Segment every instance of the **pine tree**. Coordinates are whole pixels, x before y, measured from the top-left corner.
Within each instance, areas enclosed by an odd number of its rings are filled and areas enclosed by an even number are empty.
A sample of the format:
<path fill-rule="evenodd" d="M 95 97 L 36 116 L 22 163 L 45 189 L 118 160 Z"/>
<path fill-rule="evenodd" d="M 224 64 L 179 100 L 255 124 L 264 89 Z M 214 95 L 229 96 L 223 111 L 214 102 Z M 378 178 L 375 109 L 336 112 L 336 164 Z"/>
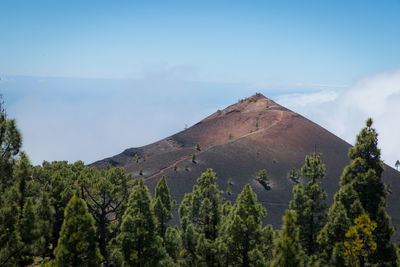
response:
<path fill-rule="evenodd" d="M 51 253 L 50 247 L 52 235 L 52 229 L 54 218 L 55 211 L 53 207 L 50 202 L 49 196 L 46 192 L 42 192 L 36 205 L 37 226 L 38 232 L 38 236 L 39 236 L 37 244 L 37 249 L 36 253 L 44 258 L 46 257 L 50 257 Z"/>
<path fill-rule="evenodd" d="M 101 259 L 101 255 L 96 240 L 96 232 L 94 219 L 89 212 L 85 201 L 74 195 L 68 203 L 65 209 L 64 221 L 61 229 L 60 236 L 55 252 L 55 262 L 57 266 L 99 266 Z"/>
<path fill-rule="evenodd" d="M 14 171 L 13 176 L 17 184 L 19 193 L 19 207 L 22 212 L 25 202 L 25 201 L 28 196 L 28 183 L 30 182 L 31 178 L 31 171 L 32 171 L 30 162 L 28 157 L 25 153 L 21 152 L 19 159 L 16 162 L 14 166 Z"/>
<path fill-rule="evenodd" d="M 171 213 L 175 206 L 175 201 L 171 201 L 170 192 L 165 176 L 162 176 L 158 182 L 155 191 L 155 195 L 153 201 L 153 207 L 155 215 L 157 218 L 157 227 L 159 235 L 164 239 L 166 228 L 167 230 L 167 224 L 173 217 Z"/>
<path fill-rule="evenodd" d="M 269 187 L 268 185 L 270 181 L 270 178 L 266 170 L 267 169 L 263 169 L 259 171 L 256 176 L 256 180 L 264 186 L 264 188 L 269 189 Z"/>
<path fill-rule="evenodd" d="M 344 266 L 344 258 L 343 258 L 338 254 L 336 252 L 334 258 L 333 256 L 335 251 L 337 252 L 342 251 L 343 245 L 344 240 L 345 242 L 345 235 L 347 231 L 351 224 L 351 220 L 347 216 L 346 210 L 343 205 L 340 201 L 335 201 L 331 207 L 329 211 L 329 216 L 332 220 L 326 224 L 321 231 L 317 239 L 318 243 L 322 249 L 323 256 L 326 261 L 330 261 L 332 257 L 336 260 L 336 266 Z M 343 263 L 343 264 L 339 264 L 339 262 Z"/>
<path fill-rule="evenodd" d="M 134 156 L 134 160 L 137 164 L 139 161 L 139 157 L 136 153 Z"/>
<path fill-rule="evenodd" d="M 381 178 L 382 173 L 384 170 L 383 163 L 380 158 L 380 150 L 377 146 L 378 142 L 378 135 L 372 125 L 372 119 L 368 119 L 365 126 L 357 136 L 355 145 L 349 149 L 349 154 L 350 161 L 349 165 L 345 167 L 340 182 L 340 190 L 335 194 L 334 202 L 341 202 L 347 218 L 352 221 L 361 215 L 367 213 L 371 219 L 377 223 L 377 227 L 373 233 L 376 239 L 377 248 L 374 254 L 370 258 L 371 263 L 386 264 L 395 264 L 397 255 L 395 246 L 391 244 L 391 240 L 394 230 L 390 222 L 390 218 L 386 212 L 386 195 L 385 186 Z M 349 229 L 349 225 L 340 232 L 341 236 L 331 236 L 327 234 L 329 228 L 338 228 L 333 223 L 341 220 L 334 217 L 339 214 L 329 213 L 330 221 L 321 233 L 320 241 L 325 244 L 336 244 L 337 248 L 331 252 L 336 255 L 337 266 L 339 261 L 345 264 L 344 259 L 344 253 L 345 249 L 343 245 L 345 234 Z M 328 249 L 325 247 L 325 254 L 329 255 Z M 327 240 L 322 240 L 325 238 L 331 238 Z"/>
<path fill-rule="evenodd" d="M 36 218 L 33 202 L 32 202 L 31 198 L 28 198 L 25 203 L 23 209 L 21 218 L 18 224 L 18 228 L 21 240 L 24 245 L 20 253 L 19 254 L 18 265 L 23 266 L 29 265 L 29 264 L 33 263 L 34 256 L 35 250 L 35 243 L 38 237 Z"/>
<path fill-rule="evenodd" d="M 311 180 L 306 185 L 300 184 L 296 185 L 293 189 L 294 196 L 294 200 L 290 202 L 291 209 L 295 210 L 297 215 L 297 221 L 300 231 L 300 240 L 307 254 L 312 255 L 316 253 L 317 247 L 317 236 L 320 231 L 326 222 L 326 206 L 324 202 L 327 196 L 326 192 L 320 187 L 321 181 L 325 174 L 325 165 L 322 163 L 320 155 L 314 154 L 306 156 L 304 165 L 301 170 L 302 176 Z"/>
<path fill-rule="evenodd" d="M 396 260 L 396 250 L 391 242 L 391 238 L 395 230 L 391 225 L 390 218 L 386 212 L 386 193 L 385 186 L 381 178 L 384 168 L 383 163 L 380 157 L 380 150 L 378 147 L 378 134 L 372 126 L 373 122 L 371 118 L 366 121 L 366 127 L 362 129 L 357 137 L 356 144 L 349 151 L 349 156 L 352 161 L 350 165 L 345 170 L 343 174 L 343 183 L 352 183 L 359 196 L 362 206 L 371 219 L 377 223 L 377 227 L 374 231 L 374 235 L 377 243 L 377 248 L 375 252 L 371 257 L 371 262 L 382 264 L 390 262 L 394 263 Z"/>
<path fill-rule="evenodd" d="M 18 229 L 18 223 L 20 218 L 19 199 L 18 191 L 16 185 L 7 189 L 0 197 L 1 202 L 0 211 L 0 266 L 13 266 L 17 265 L 18 261 L 19 254 L 22 250 L 24 246 L 21 240 L 20 235 Z"/>
<path fill-rule="evenodd" d="M 182 242 L 183 246 L 182 255 L 184 259 L 185 266 L 198 266 L 199 264 L 200 258 L 197 253 L 197 244 L 198 236 L 194 229 L 193 223 L 189 222 L 187 217 L 183 217 L 181 221 L 182 225 Z M 185 225 L 184 229 L 183 225 Z"/>
<path fill-rule="evenodd" d="M 114 250 L 114 257 L 120 260 L 123 266 L 167 266 L 172 264 L 172 260 L 168 255 L 162 245 L 162 239 L 157 232 L 157 220 L 153 212 L 151 205 L 151 198 L 147 188 L 141 178 L 136 186 L 133 187 L 132 192 L 129 198 L 128 206 L 123 216 L 120 231 L 117 237 L 117 247 L 115 252 Z"/>
<path fill-rule="evenodd" d="M 271 226 L 262 227 L 262 221 L 266 214 L 265 209 L 258 203 L 256 194 L 252 191 L 251 187 L 247 184 L 239 195 L 235 203 L 224 221 L 221 228 L 218 240 L 223 257 L 221 264 L 233 266 L 246 266 L 261 265 L 265 264 L 270 258 L 272 250 L 272 230 Z"/>
<path fill-rule="evenodd" d="M 51 219 L 52 225 L 48 230 L 52 230 L 51 237 L 50 256 L 54 258 L 54 250 L 58 243 L 59 236 L 64 219 L 65 208 L 73 195 L 75 185 L 81 172 L 85 167 L 82 161 L 78 161 L 73 164 L 69 164 L 65 161 L 57 161 L 50 163 L 45 161 L 41 166 L 35 166 L 32 170 L 32 180 L 38 185 L 40 190 L 44 190 L 48 195 L 51 206 L 54 211 L 54 215 Z"/>
<path fill-rule="evenodd" d="M 217 231 L 220 220 L 220 205 L 222 201 L 222 192 L 218 188 L 216 175 L 212 169 L 207 169 L 207 171 L 201 174 L 201 177 L 197 179 L 197 184 L 193 186 L 193 190 L 192 193 L 186 193 L 181 203 L 179 210 L 179 214 L 183 231 L 184 245 L 185 250 L 184 254 L 188 256 L 188 260 L 193 261 L 199 261 L 209 266 L 213 266 L 218 260 L 216 253 L 216 246 L 215 242 L 218 233 Z M 203 244 L 191 244 L 192 240 L 196 240 L 203 241 Z M 194 232 L 187 233 L 189 225 L 192 225 L 189 230 Z M 190 240 L 185 240 L 185 238 L 190 238 Z"/>
<path fill-rule="evenodd" d="M 85 198 L 89 209 L 95 220 L 98 232 L 99 248 L 106 265 L 108 263 L 109 255 L 108 245 L 111 239 L 115 237 L 118 230 L 122 222 L 122 218 L 127 202 L 129 194 L 129 190 L 127 184 L 130 177 L 123 168 L 113 168 L 100 171 L 93 167 L 91 168 L 85 168 L 81 173 L 78 181 L 81 187 L 81 193 L 83 198 Z"/>
<path fill-rule="evenodd" d="M 274 258 L 271 264 L 271 267 L 293 267 L 304 266 L 304 262 L 305 254 L 299 241 L 299 231 L 296 220 L 296 215 L 295 211 L 291 210 L 287 210 L 283 219 L 283 223 L 282 228 L 276 238 L 274 244 Z"/>
<path fill-rule="evenodd" d="M 33 257 L 35 250 L 35 242 L 37 237 L 36 218 L 32 199 L 30 197 L 31 194 L 29 189 L 31 185 L 30 177 L 31 173 L 31 166 L 29 160 L 25 154 L 21 152 L 19 160 L 14 159 L 12 180 L 3 188 L 4 192 L 2 192 L 0 201 L 0 266 L 5 265 L 17 265 L 22 266 L 27 265 L 33 262 Z"/>
<path fill-rule="evenodd" d="M 166 250 L 168 254 L 174 261 L 176 263 L 180 255 L 182 248 L 182 239 L 180 233 L 180 232 L 177 227 L 177 226 L 173 227 L 167 227 L 164 237 L 164 242 Z"/>

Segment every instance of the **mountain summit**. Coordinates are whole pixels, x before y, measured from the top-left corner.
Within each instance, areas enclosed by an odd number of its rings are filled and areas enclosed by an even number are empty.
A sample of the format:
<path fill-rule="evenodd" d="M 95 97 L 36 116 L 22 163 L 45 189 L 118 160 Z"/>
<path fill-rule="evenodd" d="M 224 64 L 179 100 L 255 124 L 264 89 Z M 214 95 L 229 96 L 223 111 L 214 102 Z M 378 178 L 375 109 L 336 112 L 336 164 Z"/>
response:
<path fill-rule="evenodd" d="M 277 227 L 281 224 L 281 218 L 293 196 L 292 187 L 299 182 L 291 176 L 291 170 L 300 168 L 304 163 L 305 155 L 315 152 L 322 154 L 322 159 L 326 166 L 326 175 L 322 184 L 328 194 L 328 202 L 332 202 L 334 193 L 338 190 L 340 177 L 345 166 L 349 161 L 347 154 L 350 145 L 325 129 L 296 113 L 280 105 L 260 94 L 255 94 L 211 115 L 189 128 L 152 144 L 137 148 L 130 148 L 115 156 L 98 161 L 91 165 L 100 168 L 106 168 L 110 166 L 122 166 L 135 177 L 143 177 L 152 192 L 158 180 L 162 175 L 166 175 L 172 196 L 179 203 L 186 192 L 190 192 L 200 174 L 208 168 L 213 168 L 217 175 L 220 189 L 226 191 L 224 198 L 234 201 L 246 183 L 250 184 L 258 196 L 258 200 L 266 207 L 268 214 L 265 221 Z M 400 200 L 400 174 L 387 165 L 383 180 L 392 185 L 388 201 L 388 209 L 394 224 L 400 226 L 400 212 L 394 207 Z M 271 181 L 267 188 L 255 180 L 257 172 L 262 169 L 266 169 Z"/>

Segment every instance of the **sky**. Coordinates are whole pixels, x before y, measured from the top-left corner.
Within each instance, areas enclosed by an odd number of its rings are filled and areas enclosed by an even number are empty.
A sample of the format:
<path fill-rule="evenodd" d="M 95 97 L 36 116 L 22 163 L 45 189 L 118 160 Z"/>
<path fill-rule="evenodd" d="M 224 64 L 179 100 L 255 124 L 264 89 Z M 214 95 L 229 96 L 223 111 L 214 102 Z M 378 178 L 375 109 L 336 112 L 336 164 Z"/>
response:
<path fill-rule="evenodd" d="M 258 92 L 309 118 L 350 143 L 354 143 L 355 136 L 368 117 L 373 117 L 379 135 L 384 161 L 391 166 L 399 158 L 400 100 L 400 1 L 337 0 L 317 1 L 135 1 L 27 1 L 1 0 L 0 6 L 0 92 L 3 96 L 9 116 L 16 119 L 24 138 L 24 147 L 34 164 L 39 164 L 44 160 L 83 160 L 87 163 L 116 154 L 129 147 L 144 145 L 161 139 L 195 123 L 215 111 Z"/>

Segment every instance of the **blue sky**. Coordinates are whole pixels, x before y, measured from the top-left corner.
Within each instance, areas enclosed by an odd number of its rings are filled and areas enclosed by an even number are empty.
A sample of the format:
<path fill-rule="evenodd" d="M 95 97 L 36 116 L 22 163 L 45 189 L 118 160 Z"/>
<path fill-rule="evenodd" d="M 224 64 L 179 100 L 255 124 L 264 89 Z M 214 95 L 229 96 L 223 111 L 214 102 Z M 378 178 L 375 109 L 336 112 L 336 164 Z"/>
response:
<path fill-rule="evenodd" d="M 11 115 L 16 117 L 24 134 L 25 147 L 35 164 L 45 160 L 62 159 L 91 161 L 114 154 L 127 147 L 146 144 L 180 130 L 186 123 L 191 124 L 214 111 L 258 91 L 309 117 L 351 143 L 367 116 L 375 117 L 383 133 L 389 126 L 383 123 L 394 110 L 387 110 L 386 115 L 375 110 L 365 110 L 353 112 L 360 115 L 351 121 L 354 126 L 347 126 L 342 118 L 327 119 L 319 115 L 319 103 L 328 101 L 342 104 L 349 102 L 344 96 L 354 96 L 351 92 L 360 90 L 360 84 L 379 95 L 380 84 L 392 88 L 381 102 L 383 110 L 388 107 L 387 102 L 398 98 L 397 71 L 400 67 L 400 1 L 173 1 L 13 1 L 1 0 L 0 5 L 0 87 Z M 38 129 L 37 124 L 31 121 L 39 116 L 44 130 Z M 393 150 L 385 159 L 390 163 L 397 157 Z M 56 153 L 52 148 L 61 142 L 66 145 Z M 46 125 L 54 125 L 53 134 L 45 133 Z M 390 150 L 392 140 L 387 136 L 385 149 Z M 156 111 L 167 109 L 164 119 Z M 72 144 L 86 148 L 71 150 Z M 140 130 L 128 125 L 141 124 Z M 345 114 L 350 105 L 342 105 Z M 325 112 L 332 113 L 325 104 Z M 90 130 L 100 134 L 89 135 Z M 73 125 L 63 125 L 62 120 Z M 125 132 L 119 137 L 115 132 Z M 165 119 L 169 115 L 174 119 Z"/>
<path fill-rule="evenodd" d="M 188 68 L 192 79 L 209 81 L 246 82 L 263 85 L 285 83 L 289 86 L 296 83 L 310 84 L 347 85 L 361 76 L 386 69 L 398 68 L 400 64 L 400 29 L 400 1 L 200 1 L 4 1 L 0 3 L 1 60 L 0 73 L 6 74 L 75 77 L 116 78 L 137 78 L 154 68 L 179 66 Z"/>

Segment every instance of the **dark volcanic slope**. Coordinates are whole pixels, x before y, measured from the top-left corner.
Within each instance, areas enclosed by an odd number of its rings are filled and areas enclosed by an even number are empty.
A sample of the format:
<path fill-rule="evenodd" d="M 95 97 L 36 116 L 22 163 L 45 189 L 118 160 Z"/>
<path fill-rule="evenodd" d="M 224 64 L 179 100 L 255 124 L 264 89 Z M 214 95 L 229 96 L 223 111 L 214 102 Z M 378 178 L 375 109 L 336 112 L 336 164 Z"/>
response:
<path fill-rule="evenodd" d="M 281 224 L 281 218 L 292 197 L 292 188 L 295 184 L 289 177 L 289 171 L 293 168 L 299 168 L 303 165 L 305 156 L 315 151 L 322 153 L 322 158 L 327 168 L 327 175 L 323 182 L 323 186 L 327 191 L 330 204 L 334 194 L 338 189 L 339 178 L 348 160 L 347 153 L 350 145 L 318 125 L 295 113 L 258 94 L 246 99 L 215 113 L 193 126 L 179 133 L 149 145 L 138 148 L 131 148 L 118 155 L 95 162 L 91 165 L 102 169 L 108 166 L 122 166 L 135 176 L 139 176 L 139 170 L 143 168 L 143 176 L 152 193 L 160 175 L 166 175 L 174 199 L 181 200 L 185 192 L 190 192 L 196 180 L 206 168 L 213 168 L 217 175 L 220 188 L 226 191 L 229 177 L 233 179 L 232 195 L 224 194 L 227 199 L 234 200 L 240 192 L 246 183 L 250 183 L 253 189 L 257 192 L 259 201 L 266 207 L 268 214 L 265 222 L 271 223 L 276 227 Z M 400 214 L 395 205 L 400 201 L 400 174 L 386 165 L 384 180 L 392 185 L 391 193 L 388 198 L 389 213 L 395 226 L 400 226 Z M 268 170 L 272 183 L 271 190 L 266 190 L 254 179 L 257 172 L 264 168 Z M 197 158 L 195 164 L 191 161 L 193 152 Z M 134 158 L 136 154 L 141 158 L 137 164 Z M 200 152 L 195 147 L 196 142 L 201 145 Z M 173 171 L 175 165 L 179 166 L 177 172 Z"/>

